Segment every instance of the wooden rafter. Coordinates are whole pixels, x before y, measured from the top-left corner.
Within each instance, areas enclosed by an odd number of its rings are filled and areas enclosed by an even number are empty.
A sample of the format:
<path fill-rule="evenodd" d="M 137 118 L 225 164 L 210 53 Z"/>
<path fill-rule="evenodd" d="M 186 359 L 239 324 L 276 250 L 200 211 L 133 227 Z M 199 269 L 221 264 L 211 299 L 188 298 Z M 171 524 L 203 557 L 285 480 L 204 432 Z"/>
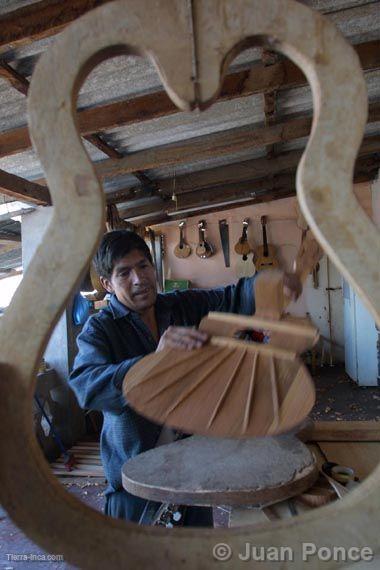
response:
<path fill-rule="evenodd" d="M 21 235 L 19 234 L 2 231 L 0 229 L 0 243 L 5 242 L 21 242 Z"/>
<path fill-rule="evenodd" d="M 298 164 L 304 150 L 289 151 L 291 152 L 282 153 L 274 158 L 269 158 L 265 157 L 199 171 L 176 177 L 176 193 L 177 195 L 214 185 L 236 182 L 268 176 L 274 175 L 287 170 L 293 170 Z M 357 156 L 361 157 L 380 152 L 380 135 L 365 138 Z M 159 182 L 162 193 L 170 196 L 172 192 L 172 180 L 164 180 Z"/>
<path fill-rule="evenodd" d="M 269 126 L 275 124 L 276 120 L 276 109 L 277 89 L 272 89 L 267 91 L 263 93 L 264 106 L 265 126 Z M 269 67 L 275 65 L 279 60 L 279 55 L 271 51 L 267 50 L 263 50 L 262 57 L 262 61 L 265 67 Z M 277 151 L 275 144 L 271 144 L 266 146 L 266 153 L 268 158 L 274 157 Z"/>
<path fill-rule="evenodd" d="M 10 196 L 15 199 L 35 205 L 51 205 L 51 199 L 49 191 L 47 187 L 24 179 L 16 175 L 0 170 L 0 193 Z"/>
<path fill-rule="evenodd" d="M 90 10 L 111 0 L 70 0 L 70 3 L 59 0 L 43 0 L 7 13 L 0 18 L 0 47 L 11 45 L 20 45 L 55 34 L 62 30 L 68 24 Z"/>
<path fill-rule="evenodd" d="M 188 174 L 176 177 L 176 194 L 177 196 L 183 193 L 191 192 L 212 186 L 223 185 L 230 183 L 239 183 L 247 180 L 260 179 L 283 172 L 296 169 L 304 150 L 296 150 L 283 153 L 272 159 L 265 157 L 193 172 Z M 129 199 L 136 199 L 142 196 L 142 190 L 137 188 L 132 188 L 122 189 L 107 196 L 107 202 L 114 203 L 122 202 Z M 380 135 L 368 137 L 364 140 L 359 152 L 359 156 L 363 157 L 380 152 Z M 173 188 L 173 183 L 171 179 L 165 179 L 158 182 L 161 196 L 171 197 Z M 364 162 L 362 160 L 361 164 L 363 169 Z"/>
<path fill-rule="evenodd" d="M 130 124 L 149 120 L 173 114 L 179 112 L 178 108 L 174 105 L 164 91 L 133 98 L 132 100 L 111 103 L 78 112 L 79 127 L 82 135 L 87 135 Z M 228 100 L 260 93 L 273 89 L 285 89 L 306 85 L 306 80 L 303 74 L 294 64 L 286 59 L 275 65 L 266 67 L 261 63 L 254 64 L 247 70 L 234 73 L 227 76 L 218 101 Z M 26 150 L 31 147 L 31 143 L 27 127 L 21 127 L 0 134 L 0 157 L 14 154 Z M 361 61 L 363 69 L 368 71 L 380 68 L 380 40 L 361 44 L 355 47 Z"/>
<path fill-rule="evenodd" d="M 295 195 L 295 171 L 288 173 L 282 173 L 272 176 L 219 185 L 177 195 L 176 202 L 168 200 L 160 202 L 155 201 L 144 205 L 135 205 L 131 202 L 119 205 L 120 216 L 124 219 L 142 218 L 146 217 L 150 224 L 154 214 L 154 224 L 166 219 L 169 212 L 171 220 L 176 211 L 186 210 L 195 212 L 201 208 L 203 213 L 211 213 L 227 208 L 239 207 L 244 204 L 253 204 L 265 201 L 271 201 Z M 358 159 L 356 164 L 354 182 L 362 182 L 375 179 L 380 165 L 380 156 L 371 156 Z M 220 206 L 213 206 L 213 204 L 220 204 Z"/>

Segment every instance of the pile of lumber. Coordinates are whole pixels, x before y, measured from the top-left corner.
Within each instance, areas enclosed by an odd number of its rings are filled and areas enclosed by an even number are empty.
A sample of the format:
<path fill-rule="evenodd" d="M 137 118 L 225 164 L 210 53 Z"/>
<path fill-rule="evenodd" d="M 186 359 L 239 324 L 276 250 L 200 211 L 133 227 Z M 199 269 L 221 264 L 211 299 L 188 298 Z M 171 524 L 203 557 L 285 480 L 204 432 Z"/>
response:
<path fill-rule="evenodd" d="M 85 441 L 83 442 L 79 442 L 67 452 L 71 454 L 73 461 L 71 461 L 72 466 L 70 470 L 68 470 L 65 464 L 65 459 L 63 455 L 58 458 L 56 462 L 50 464 L 54 474 L 60 477 L 105 477 L 103 468 L 100 457 L 100 447 L 99 442 L 93 442 Z"/>

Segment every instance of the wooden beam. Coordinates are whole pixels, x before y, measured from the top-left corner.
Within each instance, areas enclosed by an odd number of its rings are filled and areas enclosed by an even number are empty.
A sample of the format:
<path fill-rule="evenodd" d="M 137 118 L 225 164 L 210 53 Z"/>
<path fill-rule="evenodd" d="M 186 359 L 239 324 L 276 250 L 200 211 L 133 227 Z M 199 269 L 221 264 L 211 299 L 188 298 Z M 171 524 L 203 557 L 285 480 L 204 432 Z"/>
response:
<path fill-rule="evenodd" d="M 245 203 L 255 203 L 259 201 L 269 201 L 295 195 L 295 171 L 262 178 L 225 184 L 177 195 L 176 202 L 166 199 L 160 203 L 156 201 L 141 205 L 134 206 L 132 202 L 127 202 L 119 206 L 119 215 L 124 219 L 132 219 L 136 217 L 144 217 L 149 218 L 153 215 L 174 214 L 176 210 L 200 210 L 215 211 L 216 205 L 221 210 L 230 209 L 233 205 Z M 380 164 L 380 156 L 372 156 L 359 159 L 356 164 L 354 182 L 373 180 L 377 175 Z"/>
<path fill-rule="evenodd" d="M 0 228 L 0 243 L 3 244 L 3 242 L 13 242 L 17 243 L 21 242 L 21 235 L 7 232 L 2 232 Z"/>
<path fill-rule="evenodd" d="M 7 241 L 2 242 L 1 238 L 0 240 L 0 257 L 4 254 L 12 252 L 16 250 L 20 250 L 21 252 L 21 248 L 20 243 Z"/>
<path fill-rule="evenodd" d="M 16 175 L 0 170 L 0 193 L 10 196 L 17 200 L 35 205 L 51 205 L 51 200 L 49 191 L 47 187 L 33 182 L 28 181 Z"/>
<path fill-rule="evenodd" d="M 111 0 L 70 0 L 70 2 L 62 2 L 62 0 L 43 0 L 7 13 L 0 17 L 0 47 L 9 45 L 13 46 L 23 44 L 55 34 L 62 30 L 68 24 L 90 10 Z"/>
<path fill-rule="evenodd" d="M 264 157 L 240 162 L 210 169 L 194 172 L 176 177 L 176 194 L 192 191 L 214 185 L 241 181 L 258 178 L 275 174 L 284 171 L 294 169 L 298 164 L 304 150 L 302 149 L 283 153 L 273 158 Z M 380 153 L 380 135 L 365 138 L 358 154 L 359 157 L 375 153 Z M 163 194 L 171 195 L 173 187 L 173 183 L 172 179 L 165 179 L 158 183 Z"/>
<path fill-rule="evenodd" d="M 123 156 L 120 152 L 113 148 L 107 143 L 105 142 L 99 134 L 94 133 L 94 134 L 84 136 L 85 139 L 100 150 L 110 158 L 119 159 Z"/>
<path fill-rule="evenodd" d="M 176 202 L 169 200 L 161 202 L 161 209 L 167 213 L 172 213 L 177 210 L 202 208 L 204 206 L 215 204 L 221 202 L 244 201 L 248 198 L 254 199 L 258 198 L 257 193 L 272 193 L 275 191 L 280 191 L 285 188 L 294 194 L 294 173 L 290 174 L 284 175 L 270 181 L 266 178 L 258 180 L 222 185 L 215 188 L 209 188 L 194 192 L 189 192 L 178 197 Z M 160 204 L 151 202 L 142 206 L 133 206 L 130 202 L 124 206 L 119 206 L 119 213 L 122 218 L 127 219 L 144 215 L 149 215 L 159 210 Z"/>
<path fill-rule="evenodd" d="M 16 89 L 23 94 L 27 95 L 29 87 L 29 81 L 25 78 L 9 65 L 6 62 L 2 61 L 0 63 L 0 77 L 6 80 Z"/>
<path fill-rule="evenodd" d="M 133 98 L 126 101 L 116 102 L 80 111 L 78 117 L 80 131 L 83 136 L 104 131 L 109 129 L 153 119 L 179 112 L 178 108 L 174 105 L 164 91 Z M 262 63 L 255 63 L 249 70 L 232 73 L 226 77 L 219 100 L 223 101 L 264 92 L 275 89 L 285 89 L 306 85 L 306 80 L 303 74 L 294 64 L 287 60 L 283 60 L 277 64 L 265 67 Z M 22 127 L 0 134 L 0 157 L 14 154 L 28 149 L 32 146 L 27 127 Z M 361 58 L 363 70 L 374 70 L 380 68 L 380 41 L 374 41 L 354 46 Z"/>
<path fill-rule="evenodd" d="M 225 203 L 215 205 L 209 204 L 201 209 L 199 207 L 189 208 L 189 211 L 180 210 L 176 214 L 176 210 L 167 209 L 159 210 L 156 208 L 140 207 L 137 211 L 137 215 L 131 213 L 131 217 L 139 217 L 138 224 L 154 225 L 159 224 L 169 221 L 173 221 L 197 215 L 201 216 L 204 215 L 239 208 L 243 206 L 249 206 L 260 203 L 269 202 L 274 200 L 286 198 L 294 195 L 294 191 L 289 189 L 285 189 L 277 192 L 266 192 L 251 198 L 240 198 L 233 202 L 226 201 Z M 127 216 L 129 212 L 125 210 Z"/>
<path fill-rule="evenodd" d="M 21 275 L 23 272 L 23 270 L 19 270 L 13 269 L 8 270 L 0 269 L 0 280 L 17 275 Z"/>
<path fill-rule="evenodd" d="M 174 143 L 132 153 L 117 161 L 112 159 L 100 162 L 94 165 L 99 176 L 109 178 L 128 172 L 198 161 L 229 154 L 243 150 L 248 150 L 279 142 L 289 141 L 306 136 L 310 133 L 312 117 L 300 117 L 293 119 L 289 119 L 275 125 L 267 127 L 252 126 L 228 130 L 186 140 L 179 143 Z M 380 120 L 380 103 L 375 103 L 370 106 L 370 116 L 373 121 Z"/>
<path fill-rule="evenodd" d="M 369 442 L 374 441 L 380 441 L 380 423 L 376 421 L 319 421 L 301 431 L 302 440 L 322 442 L 330 441 L 341 442 L 346 441 L 355 442 L 365 441 Z"/>
<path fill-rule="evenodd" d="M 276 111 L 277 93 L 276 89 L 272 89 L 263 93 L 265 124 L 267 126 L 275 124 L 276 120 Z M 274 52 L 264 49 L 262 53 L 262 62 L 265 67 L 269 67 L 274 65 L 280 60 L 280 56 Z M 273 158 L 277 153 L 277 149 L 275 144 L 271 144 L 266 146 L 266 154 L 268 158 Z"/>
<path fill-rule="evenodd" d="M 176 178 L 176 196 L 189 192 L 193 192 L 205 188 L 232 183 L 239 183 L 249 180 L 261 179 L 291 170 L 296 168 L 303 153 L 303 149 L 280 154 L 275 159 L 261 158 L 190 173 Z M 380 153 L 380 134 L 364 139 L 358 155 L 362 160 L 357 162 L 356 181 L 372 180 L 379 162 L 376 156 L 372 157 L 367 155 Z M 122 189 L 107 195 L 107 203 L 119 203 L 155 195 L 155 192 L 148 192 L 142 187 Z M 168 197 L 172 196 L 173 186 L 172 178 L 157 182 L 160 190 L 160 195 Z M 365 155 L 369 157 L 364 160 Z"/>

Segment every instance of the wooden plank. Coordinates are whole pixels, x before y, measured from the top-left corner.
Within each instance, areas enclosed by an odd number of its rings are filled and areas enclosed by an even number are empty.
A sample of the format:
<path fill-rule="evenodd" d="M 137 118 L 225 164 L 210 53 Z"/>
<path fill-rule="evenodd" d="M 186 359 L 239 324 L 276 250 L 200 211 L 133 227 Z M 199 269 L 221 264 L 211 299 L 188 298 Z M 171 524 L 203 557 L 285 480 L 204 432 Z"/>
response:
<path fill-rule="evenodd" d="M 51 205 L 51 200 L 49 191 L 47 187 L 33 182 L 28 181 L 16 175 L 0 170 L 0 193 L 10 196 L 20 201 L 36 205 Z"/>
<path fill-rule="evenodd" d="M 68 24 L 76 19 L 88 11 L 111 0 L 70 0 L 70 2 L 63 2 L 60 0 L 43 0 L 4 14 L 0 19 L 0 46 L 12 45 L 13 46 L 22 44 L 58 33 Z"/>
<path fill-rule="evenodd" d="M 78 113 L 79 128 L 82 135 L 88 135 L 109 129 L 153 119 L 179 112 L 178 108 L 174 105 L 163 90 L 155 93 L 133 98 L 131 100 L 115 102 L 88 109 L 83 110 Z M 285 60 L 272 66 L 265 66 L 261 63 L 253 64 L 249 70 L 234 73 L 227 76 L 224 82 L 220 96 L 218 100 L 222 101 L 265 92 L 269 89 L 285 89 L 306 84 L 303 73 L 292 63 Z M 23 127 L 0 134 L 0 157 L 6 156 L 26 150 L 31 147 L 31 143 L 27 127 Z M 374 41 L 365 43 L 355 47 L 361 59 L 363 69 L 368 70 L 378 69 L 380 65 L 380 41 Z M 270 138 L 259 146 L 274 144 L 283 140 L 292 140 L 277 133 L 277 138 Z M 310 131 L 310 119 L 298 136 L 306 136 Z M 75 11 L 75 7 L 63 10 L 62 4 L 62 12 L 68 12 Z M 141 164 L 133 170 L 145 169 Z M 18 30 L 23 29 L 18 22 Z"/>
<path fill-rule="evenodd" d="M 319 421 L 305 431 L 305 436 L 307 441 L 330 442 L 380 442 L 380 422 L 374 421 Z"/>
<path fill-rule="evenodd" d="M 109 157 L 118 159 L 122 157 L 123 155 L 113 148 L 101 138 L 101 136 L 97 134 L 92 134 L 90 135 L 86 135 L 84 138 L 89 142 L 100 150 Z"/>
<path fill-rule="evenodd" d="M 4 270 L 5 269 L 0 269 L 0 280 L 5 279 L 9 277 L 18 275 L 22 275 L 23 271 L 21 270 L 12 269 L 8 271 Z"/>
<path fill-rule="evenodd" d="M 380 442 L 319 442 L 320 447 L 325 455 L 327 456 L 328 460 L 354 469 L 359 479 L 363 479 L 372 473 L 372 472 L 378 465 L 380 461 Z"/>
<path fill-rule="evenodd" d="M 0 62 L 0 77 L 7 80 L 14 88 L 25 95 L 27 95 L 28 90 L 29 86 L 29 81 L 21 75 L 9 65 L 5 62 Z"/>
<path fill-rule="evenodd" d="M 170 200 L 161 202 L 153 201 L 147 204 L 134 206 L 132 201 L 119 206 L 119 216 L 127 220 L 137 218 L 150 217 L 156 213 L 159 217 L 160 213 L 173 214 L 177 211 L 186 210 L 197 210 L 201 207 L 204 214 L 215 210 L 215 203 L 219 206 L 223 204 L 222 208 L 231 207 L 231 203 L 242 204 L 252 204 L 279 199 L 290 196 L 295 195 L 295 172 L 276 175 L 278 176 L 268 177 L 206 188 L 196 191 L 179 194 L 175 202 Z M 380 158 L 358 159 L 355 180 L 362 179 L 364 175 L 369 179 L 375 179 L 380 163 Z"/>
<path fill-rule="evenodd" d="M 8 244 L 8 242 L 16 242 L 20 243 L 21 241 L 21 235 L 19 234 L 15 234 L 7 232 L 4 232 L 0 230 L 0 243 L 1 245 Z"/>

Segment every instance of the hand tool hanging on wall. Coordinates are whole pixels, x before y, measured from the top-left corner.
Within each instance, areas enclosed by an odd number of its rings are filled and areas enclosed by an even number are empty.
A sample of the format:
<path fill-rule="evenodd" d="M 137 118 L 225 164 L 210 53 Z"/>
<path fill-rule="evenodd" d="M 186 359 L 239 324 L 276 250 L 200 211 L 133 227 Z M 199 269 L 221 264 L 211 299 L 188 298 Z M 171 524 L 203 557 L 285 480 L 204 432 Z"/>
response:
<path fill-rule="evenodd" d="M 187 258 L 191 253 L 191 247 L 186 243 L 184 235 L 184 230 L 186 223 L 185 221 L 181 221 L 179 224 L 179 228 L 180 234 L 179 242 L 175 247 L 174 251 L 174 255 L 178 258 Z"/>
<path fill-rule="evenodd" d="M 156 271 L 156 279 L 159 292 L 164 292 L 164 272 L 163 268 L 164 246 L 164 234 L 156 235 L 152 229 L 149 229 L 149 234 L 150 242 L 154 264 Z"/>
<path fill-rule="evenodd" d="M 198 223 L 199 235 L 199 243 L 196 249 L 197 256 L 203 259 L 206 259 L 212 256 L 214 252 L 213 246 L 207 241 L 205 237 L 206 221 L 201 219 Z"/>
<path fill-rule="evenodd" d="M 221 219 L 223 220 L 219 220 L 219 229 L 221 241 L 222 248 L 224 257 L 225 267 L 230 267 L 230 259 L 229 236 L 229 228 L 228 223 L 226 219 Z"/>

